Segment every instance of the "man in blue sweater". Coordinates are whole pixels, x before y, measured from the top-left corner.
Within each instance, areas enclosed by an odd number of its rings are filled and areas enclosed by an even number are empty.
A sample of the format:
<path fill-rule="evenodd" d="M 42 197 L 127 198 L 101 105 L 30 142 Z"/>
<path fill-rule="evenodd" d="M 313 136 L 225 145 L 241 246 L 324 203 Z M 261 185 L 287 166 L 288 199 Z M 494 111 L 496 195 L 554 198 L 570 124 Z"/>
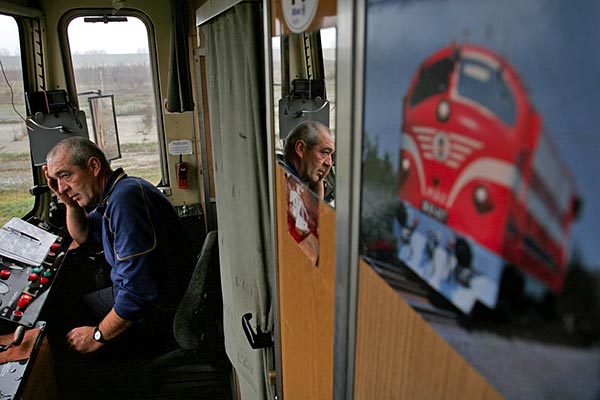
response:
<path fill-rule="evenodd" d="M 110 265 L 112 286 L 85 296 L 84 301 L 102 320 L 95 326 L 78 326 L 67 333 L 67 344 L 79 353 L 91 353 L 97 351 L 106 343 L 118 338 L 135 324 L 159 318 L 171 318 L 183 290 L 172 287 L 173 282 L 181 282 L 186 287 L 193 261 L 181 222 L 172 204 L 155 186 L 140 178 L 130 177 L 120 168 L 113 171 L 103 152 L 92 142 L 85 138 L 71 137 L 58 143 L 47 155 L 47 165 L 43 167 L 49 186 L 66 206 L 66 224 L 73 241 L 80 244 L 90 241 L 101 241 L 106 261 Z M 177 258 L 180 270 L 173 270 L 173 258 Z M 170 329 L 172 318 L 162 324 Z"/>

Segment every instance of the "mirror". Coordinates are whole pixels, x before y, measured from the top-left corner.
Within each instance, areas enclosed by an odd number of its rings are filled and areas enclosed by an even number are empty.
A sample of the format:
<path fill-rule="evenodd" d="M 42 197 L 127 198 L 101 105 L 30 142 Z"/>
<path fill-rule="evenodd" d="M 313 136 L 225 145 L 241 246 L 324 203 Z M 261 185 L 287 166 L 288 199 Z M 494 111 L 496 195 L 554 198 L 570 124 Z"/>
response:
<path fill-rule="evenodd" d="M 94 140 L 99 147 L 103 150 L 109 161 L 121 158 L 121 154 L 118 133 L 114 103 L 114 95 L 100 95 L 98 96 L 88 97 L 91 114 L 94 136 Z"/>
<path fill-rule="evenodd" d="M 296 126 L 305 121 L 317 121 L 328 127 L 335 142 L 335 111 L 336 77 L 335 73 L 336 59 L 336 27 L 332 27 L 319 30 L 272 37 L 273 61 L 274 124 L 276 153 L 279 160 L 285 159 L 285 140 Z M 331 206 L 335 205 L 335 175 L 334 154 L 331 158 L 331 168 L 324 179 L 324 193 L 323 200 Z"/>

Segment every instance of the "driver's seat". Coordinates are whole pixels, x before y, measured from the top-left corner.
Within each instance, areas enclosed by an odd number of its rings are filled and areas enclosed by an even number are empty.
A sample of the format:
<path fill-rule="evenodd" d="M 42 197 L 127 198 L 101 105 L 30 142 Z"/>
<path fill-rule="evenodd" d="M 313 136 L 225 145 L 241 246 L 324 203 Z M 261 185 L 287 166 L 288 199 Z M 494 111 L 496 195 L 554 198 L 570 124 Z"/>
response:
<path fill-rule="evenodd" d="M 225 353 L 222 324 L 222 302 L 217 231 L 212 231 L 207 234 L 188 286 L 174 316 L 173 331 L 179 348 L 158 357 L 149 362 L 150 384 L 153 394 L 167 398 L 184 398 L 201 393 L 211 399 L 230 399 L 229 378 L 232 369 Z"/>

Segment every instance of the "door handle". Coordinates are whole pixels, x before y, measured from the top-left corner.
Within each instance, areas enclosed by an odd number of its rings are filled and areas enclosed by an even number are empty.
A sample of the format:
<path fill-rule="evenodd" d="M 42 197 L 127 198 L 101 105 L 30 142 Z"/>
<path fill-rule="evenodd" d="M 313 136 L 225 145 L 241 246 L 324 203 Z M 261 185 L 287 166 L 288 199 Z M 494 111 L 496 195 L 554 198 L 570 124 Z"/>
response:
<path fill-rule="evenodd" d="M 255 332 L 250 324 L 250 320 L 252 319 L 252 313 L 247 313 L 242 316 L 242 326 L 247 339 L 252 349 L 257 349 L 269 347 L 273 346 L 273 341 L 270 332 L 261 332 L 259 331 Z"/>

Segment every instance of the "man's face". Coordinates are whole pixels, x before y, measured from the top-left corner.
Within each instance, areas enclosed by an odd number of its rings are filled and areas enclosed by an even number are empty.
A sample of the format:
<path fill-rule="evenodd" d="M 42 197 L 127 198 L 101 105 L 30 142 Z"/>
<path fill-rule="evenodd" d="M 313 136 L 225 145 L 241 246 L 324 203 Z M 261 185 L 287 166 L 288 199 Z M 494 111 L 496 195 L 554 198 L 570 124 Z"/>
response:
<path fill-rule="evenodd" d="M 312 149 L 306 151 L 300 161 L 301 164 L 300 169 L 301 179 L 306 181 L 315 182 L 322 180 L 327 176 L 333 165 L 333 155 L 335 151 L 335 142 L 332 136 L 326 132 L 321 131 L 319 134 L 319 143 L 315 145 Z"/>
<path fill-rule="evenodd" d="M 67 196 L 81 207 L 85 207 L 96 204 L 99 200 L 100 195 L 98 182 L 94 173 L 94 170 L 90 164 L 92 159 L 88 160 L 88 166 L 84 169 L 70 163 L 70 156 L 68 151 L 62 151 L 57 154 L 51 159 L 47 165 L 49 177 L 55 181 L 59 193 Z"/>

